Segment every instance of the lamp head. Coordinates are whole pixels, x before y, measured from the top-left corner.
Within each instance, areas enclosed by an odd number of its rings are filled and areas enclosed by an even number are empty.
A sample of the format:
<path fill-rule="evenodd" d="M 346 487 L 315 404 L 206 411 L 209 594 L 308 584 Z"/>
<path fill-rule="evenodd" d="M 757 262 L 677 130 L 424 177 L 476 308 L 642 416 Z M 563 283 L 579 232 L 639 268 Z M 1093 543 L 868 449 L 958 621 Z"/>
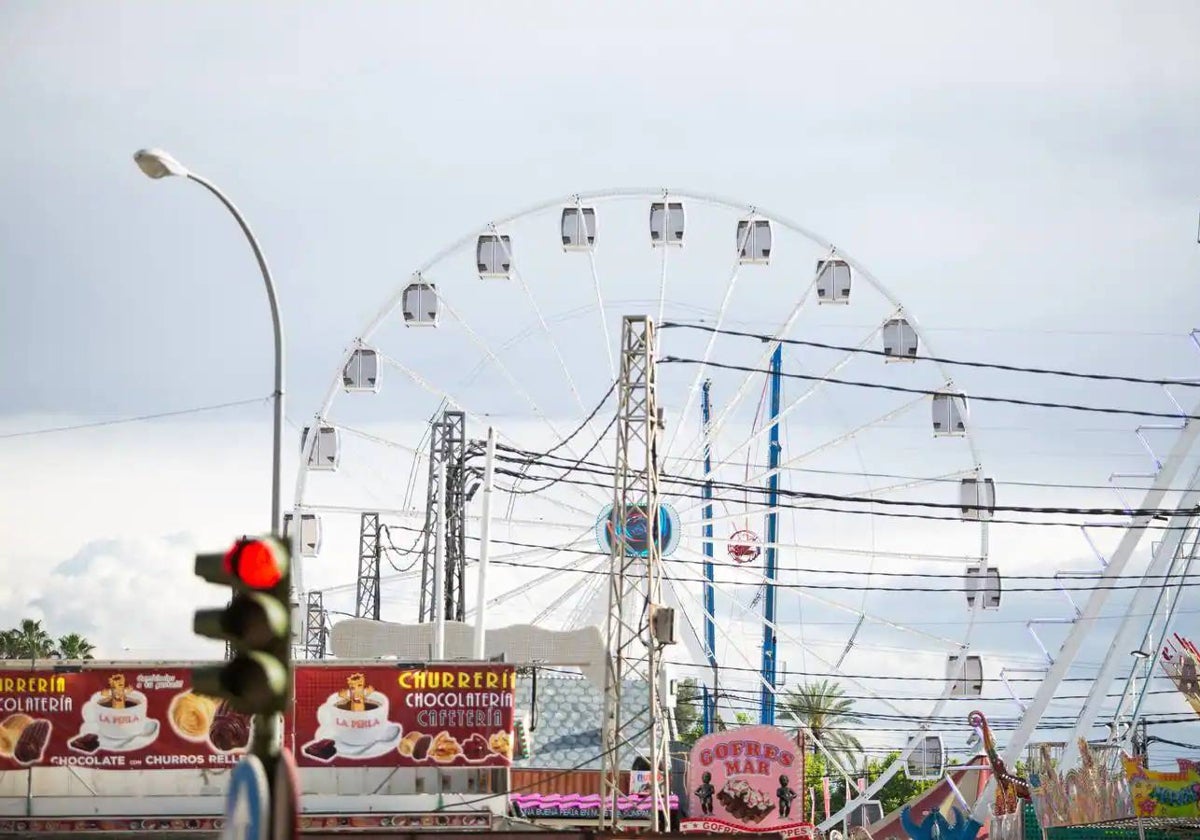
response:
<path fill-rule="evenodd" d="M 169 154 L 161 149 L 141 149 L 134 154 L 134 159 L 140 169 L 149 177 L 157 179 L 169 176 L 176 176 L 187 177 L 189 173 L 187 169 Z"/>

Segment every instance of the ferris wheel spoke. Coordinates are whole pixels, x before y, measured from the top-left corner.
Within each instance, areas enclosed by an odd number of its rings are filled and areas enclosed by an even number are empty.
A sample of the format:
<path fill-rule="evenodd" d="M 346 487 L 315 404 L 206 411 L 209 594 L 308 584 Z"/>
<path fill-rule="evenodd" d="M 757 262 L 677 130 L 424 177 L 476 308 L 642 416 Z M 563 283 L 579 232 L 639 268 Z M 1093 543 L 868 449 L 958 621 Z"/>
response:
<path fill-rule="evenodd" d="M 959 567 L 966 563 L 978 563 L 979 556 L 937 554 L 886 550 L 871 548 L 856 548 L 832 545 L 815 545 L 777 541 L 774 545 L 779 549 L 791 552 L 807 552 L 818 555 L 840 555 L 925 562 L 942 563 Z M 722 538 L 714 536 L 711 540 L 715 546 L 722 545 L 743 545 L 743 541 L 730 538 Z M 689 523 L 680 523 L 684 526 L 702 524 L 703 520 L 694 520 Z M 762 543 L 755 543 L 755 547 L 766 548 Z"/>
<path fill-rule="evenodd" d="M 668 273 L 668 258 L 670 247 L 665 246 L 661 248 L 661 263 L 657 317 L 656 325 L 662 325 L 664 318 L 665 307 L 666 301 L 666 290 Z M 656 332 L 656 344 L 655 351 L 657 356 L 658 351 L 661 346 L 661 332 Z"/>
<path fill-rule="evenodd" d="M 754 475 L 745 476 L 744 484 L 755 486 L 760 485 L 773 475 L 781 475 L 812 457 L 837 448 L 848 443 L 856 443 L 860 434 L 908 412 L 922 402 L 922 397 L 867 421 L 856 428 L 783 462 L 775 470 L 767 469 Z M 702 508 L 705 504 L 703 500 L 678 508 L 680 516 Z M 723 461 L 712 468 L 712 476 L 718 474 L 720 468 L 742 468 L 742 464 Z M 858 492 L 856 496 L 870 496 L 881 492 L 877 490 L 867 492 Z M 912 481 L 912 486 L 923 485 L 926 481 Z M 801 502 L 794 506 L 804 506 Z M 934 482 L 939 479 L 929 479 Z"/>
<path fill-rule="evenodd" d="M 526 402 L 530 409 L 551 432 L 558 441 L 563 441 L 566 437 L 549 418 L 528 391 L 511 372 L 500 357 L 440 293 L 436 293 L 438 301 L 443 305 L 447 312 L 460 326 L 472 341 L 487 357 L 519 396 Z M 568 444 L 563 448 L 575 458 L 582 457 L 572 444 Z M 582 494 L 595 504 L 604 504 L 601 500 L 593 495 L 581 491 Z M 514 446 L 518 444 L 506 437 Z"/>
<path fill-rule="evenodd" d="M 878 327 L 865 337 L 853 350 L 849 351 L 822 374 L 821 379 L 813 382 L 779 411 L 774 423 L 781 423 L 800 407 L 819 392 L 827 384 L 826 379 L 833 376 L 856 357 L 857 351 L 865 347 L 879 335 L 882 327 Z M 764 424 L 760 429 L 754 431 L 739 443 L 728 450 L 725 460 L 727 464 L 736 455 L 742 452 L 771 431 L 772 424 Z M 732 403 L 711 425 L 708 436 L 714 440 L 732 414 L 727 410 L 736 404 Z M 703 446 L 703 434 L 696 445 L 690 446 L 684 453 L 684 463 L 692 461 Z M 927 398 L 922 395 L 911 403 L 918 404 Z M 745 382 L 749 382 L 753 374 L 747 374 Z"/>
<path fill-rule="evenodd" d="M 898 714 L 906 717 L 910 715 L 899 708 L 889 698 L 881 696 L 872 688 L 851 675 L 842 674 L 839 667 L 835 667 L 833 663 L 812 649 L 811 645 L 799 641 L 776 623 L 772 628 L 779 635 L 795 644 L 832 673 L 836 673 L 847 682 L 855 686 L 875 700 L 883 704 Z M 736 653 L 755 675 L 759 684 L 778 698 L 778 688 L 767 681 L 758 669 L 760 663 L 753 663 L 745 651 L 746 644 L 734 639 L 728 632 L 724 624 L 716 619 L 705 607 L 701 599 L 692 592 L 686 593 L 695 600 L 698 613 L 703 615 L 713 622 L 717 634 L 728 642 L 728 649 Z M 761 616 L 753 612 L 735 599 L 730 601 L 741 612 L 756 621 L 761 621 Z M 664 573 L 664 578 L 668 580 L 673 579 Z"/>
<path fill-rule="evenodd" d="M 505 252 L 511 266 L 511 275 L 520 285 L 554 354 L 578 409 L 586 418 L 585 423 L 594 436 L 598 438 L 603 436 L 596 433 L 590 411 L 584 404 L 578 388 L 557 340 L 548 325 L 530 287 L 517 267 L 512 255 L 510 246 L 493 226 L 492 231 L 497 238 Z M 612 463 L 606 459 L 606 463 Z"/>
<path fill-rule="evenodd" d="M 830 608 L 845 612 L 868 622 L 893 630 L 913 635 L 924 640 L 938 643 L 956 651 L 962 646 L 960 642 L 879 617 L 860 609 L 811 592 L 802 585 L 786 587 L 799 593 L 806 599 Z M 753 577 L 755 573 L 744 567 L 734 567 L 731 571 L 744 577 Z M 680 550 L 704 560 L 703 555 L 681 545 Z M 761 585 L 762 579 L 743 580 L 743 584 Z"/>
<path fill-rule="evenodd" d="M 702 360 L 688 390 L 685 405 L 673 430 L 664 451 L 669 453 L 684 421 L 690 414 L 696 396 L 699 392 L 701 383 L 711 357 L 716 340 L 724 323 L 740 273 L 742 261 L 739 256 L 734 262 L 720 307 L 717 313 L 715 328 L 709 335 Z M 738 239 L 737 250 L 738 255 L 743 253 L 752 229 L 752 225 L 747 225 Z M 664 254 L 661 287 L 665 293 L 666 273 L 666 259 Z M 660 323 L 662 315 L 660 310 Z"/>
<path fill-rule="evenodd" d="M 435 387 L 418 374 L 399 361 L 386 354 L 380 353 L 379 358 L 397 369 L 405 375 L 414 383 L 431 394 L 442 398 L 449 404 L 459 409 L 476 422 L 483 426 L 489 426 L 490 422 L 485 416 L 473 411 L 461 401 L 446 391 Z M 574 486 L 579 494 L 595 504 L 604 504 L 601 500 L 578 485 Z M 505 440 L 515 448 L 519 448 L 519 443 L 497 428 L 497 435 Z M 550 421 L 544 415 L 540 415 L 545 423 L 551 431 L 562 439 L 561 435 Z"/>
<path fill-rule="evenodd" d="M 580 611 L 580 604 L 585 604 L 590 600 L 591 594 L 598 588 L 601 577 L 604 571 L 602 567 L 604 560 L 581 564 L 578 570 L 587 576 L 579 587 L 569 587 L 534 618 L 531 623 L 537 625 L 559 611 L 561 607 L 573 598 L 578 599 L 576 607 L 568 617 L 567 621 L 563 622 L 563 627 L 570 627 L 576 613 Z"/>
<path fill-rule="evenodd" d="M 489 606 L 496 606 L 522 594 L 528 594 L 529 590 L 550 582 L 564 575 L 572 573 L 578 573 L 591 557 L 582 557 L 571 561 L 564 567 L 547 571 L 530 581 L 521 583 L 513 588 L 493 597 L 487 601 Z M 582 535 L 571 542 L 557 548 L 550 556 L 551 558 L 570 550 L 584 540 L 587 535 Z M 525 552 L 518 552 L 503 556 L 510 558 L 536 556 L 543 557 L 544 548 Z M 475 610 L 469 608 L 465 614 L 471 616 Z"/>
<path fill-rule="evenodd" d="M 724 403 L 711 424 L 707 433 L 702 429 L 689 445 L 685 447 L 685 452 L 695 453 L 702 449 L 705 438 L 713 439 L 744 397 L 755 375 L 752 370 L 761 370 L 768 362 L 780 339 L 786 336 L 799 316 L 820 275 L 814 272 L 813 278 L 784 321 L 774 332 L 765 350 L 742 378 L 741 382 L 728 402 Z M 698 391 L 702 375 L 710 359 L 710 354 L 722 322 L 732 288 L 727 291 L 714 331 L 710 333 L 705 355 L 689 390 L 688 400 L 665 450 L 668 454 L 664 459 L 664 466 L 670 458 L 670 453 L 679 430 L 690 414 L 695 395 Z"/>
<path fill-rule="evenodd" d="M 977 475 L 977 470 L 971 468 L 931 477 L 911 480 L 861 491 L 858 495 L 864 498 L 871 498 L 880 497 L 899 492 L 932 485 L 937 485 L 947 481 Z"/>
<path fill-rule="evenodd" d="M 618 374 L 614 352 L 614 343 L 610 333 L 602 289 L 597 267 L 595 248 L 589 247 L 585 249 L 587 255 L 589 270 L 595 295 L 603 340 L 609 367 L 611 381 L 616 381 Z M 576 212 L 582 216 L 583 212 L 582 201 L 576 196 Z"/>

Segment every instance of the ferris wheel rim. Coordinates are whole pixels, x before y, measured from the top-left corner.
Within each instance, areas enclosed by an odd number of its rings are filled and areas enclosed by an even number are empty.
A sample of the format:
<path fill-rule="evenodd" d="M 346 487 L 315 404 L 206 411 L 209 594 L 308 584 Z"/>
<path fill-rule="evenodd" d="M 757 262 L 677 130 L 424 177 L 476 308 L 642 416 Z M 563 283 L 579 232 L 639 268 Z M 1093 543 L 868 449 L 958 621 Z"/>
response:
<path fill-rule="evenodd" d="M 327 417 L 340 388 L 341 372 L 355 351 L 366 344 L 399 306 L 409 278 L 423 274 L 453 254 L 466 247 L 483 232 L 565 205 L 579 206 L 583 201 L 610 199 L 645 199 L 675 197 L 724 209 L 761 216 L 804 238 L 842 259 L 904 316 L 924 346 L 932 351 L 932 345 L 917 319 L 891 290 L 859 260 L 824 236 L 786 216 L 756 205 L 719 195 L 685 188 L 618 187 L 605 189 L 574 192 L 541 201 L 474 227 L 444 247 L 407 275 L 351 343 L 344 348 L 330 385 L 313 417 L 317 425 Z M 292 508 L 297 515 L 302 509 L 308 469 L 308 457 L 302 457 L 298 468 Z M 964 418 L 966 439 L 977 473 L 984 476 L 983 466 L 976 441 L 977 431 L 969 418 Z M 949 389 L 955 381 L 936 354 L 931 352 L 933 363 Z M 315 445 L 315 435 L 308 451 L 301 453 L 306 456 Z"/>
<path fill-rule="evenodd" d="M 353 341 L 344 350 L 330 386 L 315 417 L 316 426 L 325 422 L 342 386 L 341 373 L 354 351 L 369 344 L 379 329 L 398 309 L 407 283 L 415 276 L 424 274 L 456 253 L 469 247 L 481 233 L 494 232 L 501 227 L 563 206 L 578 205 L 586 201 L 637 199 L 674 198 L 764 218 L 797 235 L 843 260 L 899 313 L 903 315 L 926 348 L 931 347 L 925 332 L 917 320 L 894 293 L 857 259 L 822 236 L 782 215 L 756 205 L 707 193 L 683 189 L 630 188 L 625 187 L 572 193 L 543 201 L 477 226 L 433 255 L 412 272 L 404 275 L 386 302 Z M 309 469 L 308 457 L 318 438 L 314 433 L 299 464 L 293 514 L 298 517 L 307 508 L 304 499 Z M 979 597 L 971 608 L 959 654 L 964 657 L 971 649 L 976 616 L 981 612 L 983 599 Z M 976 444 L 974 425 L 964 418 L 966 426 L 964 437 L 968 444 L 975 472 L 983 476 L 983 468 Z M 918 732 L 929 731 L 929 721 L 937 715 L 950 697 L 949 688 L 916 728 Z M 934 360 L 934 365 L 947 387 L 952 387 L 953 379 L 940 361 Z M 979 561 L 985 567 L 988 553 L 985 535 Z M 775 340 L 787 332 L 787 327 L 776 330 Z M 304 595 L 301 577 L 297 574 L 299 594 Z M 987 522 L 979 522 L 981 528 L 986 535 Z M 297 567 L 304 562 L 297 558 Z"/>

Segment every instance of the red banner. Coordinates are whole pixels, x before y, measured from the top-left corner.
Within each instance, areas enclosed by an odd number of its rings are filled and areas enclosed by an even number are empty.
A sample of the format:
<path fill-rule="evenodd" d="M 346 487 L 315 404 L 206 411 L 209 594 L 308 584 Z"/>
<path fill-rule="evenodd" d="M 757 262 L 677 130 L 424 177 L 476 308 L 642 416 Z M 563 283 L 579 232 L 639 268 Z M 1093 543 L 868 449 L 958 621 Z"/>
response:
<path fill-rule="evenodd" d="M 35 766 L 79 766 L 118 770 L 218 768 L 234 766 L 250 740 L 250 718 L 232 711 L 217 700 L 191 692 L 191 669 L 154 666 L 141 670 L 134 668 L 85 670 L 71 673 L 0 671 L 0 771 Z"/>
<path fill-rule="evenodd" d="M 221 701 L 192 692 L 189 666 L 155 665 L 87 669 L 71 672 L 0 670 L 0 771 L 39 767 L 77 766 L 111 770 L 214 769 L 235 766 L 251 740 L 252 718 L 233 711 Z M 285 719 L 285 739 L 294 751 L 298 765 L 307 767 L 506 766 L 512 764 L 515 672 L 512 666 L 466 664 L 416 668 L 300 665 L 295 670 L 295 704 Z"/>
<path fill-rule="evenodd" d="M 356 766 L 379 767 L 416 766 L 510 766 L 512 757 L 515 690 L 515 671 L 512 666 L 464 664 L 409 668 L 386 667 L 329 667 L 297 669 L 294 723 L 295 753 L 298 766 Z"/>

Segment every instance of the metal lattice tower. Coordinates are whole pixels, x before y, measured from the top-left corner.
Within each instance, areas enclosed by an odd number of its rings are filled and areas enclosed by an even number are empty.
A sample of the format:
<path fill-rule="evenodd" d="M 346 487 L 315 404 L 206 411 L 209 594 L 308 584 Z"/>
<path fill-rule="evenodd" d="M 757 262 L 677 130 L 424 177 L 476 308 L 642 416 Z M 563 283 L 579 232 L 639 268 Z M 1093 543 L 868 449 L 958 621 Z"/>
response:
<path fill-rule="evenodd" d="M 380 585 L 381 531 L 379 514 L 362 512 L 360 523 L 360 547 L 356 596 L 355 617 L 380 620 Z"/>
<path fill-rule="evenodd" d="M 313 591 L 308 593 L 307 598 L 305 625 L 304 654 L 306 659 L 324 659 L 326 650 L 326 615 L 323 605 L 323 595 L 321 591 Z"/>
<path fill-rule="evenodd" d="M 625 316 L 622 327 L 620 378 L 618 384 L 614 505 L 609 525 L 611 545 L 602 750 L 600 829 L 620 830 L 616 799 L 622 795 L 620 780 L 621 759 L 632 755 L 634 742 L 648 733 L 652 808 L 656 830 L 661 830 L 660 814 L 669 814 L 669 762 L 667 721 L 661 695 L 663 667 L 656 615 L 662 611 L 668 620 L 672 619 L 663 607 L 657 445 L 661 422 L 656 400 L 653 321 L 646 316 Z M 645 682 L 649 693 L 646 707 L 626 717 L 621 706 L 624 681 Z M 646 534 L 641 539 L 629 532 L 630 514 L 645 515 Z"/>
<path fill-rule="evenodd" d="M 466 487 L 465 474 L 466 426 L 464 412 L 446 410 L 433 422 L 430 446 L 430 464 L 426 508 L 426 523 L 422 551 L 422 583 L 419 617 L 420 623 L 434 620 L 434 554 L 436 529 L 438 525 L 437 485 L 439 466 L 444 463 L 446 467 L 445 604 L 445 620 L 463 622 L 465 615 L 465 567 L 466 545 L 465 522 Z"/>

